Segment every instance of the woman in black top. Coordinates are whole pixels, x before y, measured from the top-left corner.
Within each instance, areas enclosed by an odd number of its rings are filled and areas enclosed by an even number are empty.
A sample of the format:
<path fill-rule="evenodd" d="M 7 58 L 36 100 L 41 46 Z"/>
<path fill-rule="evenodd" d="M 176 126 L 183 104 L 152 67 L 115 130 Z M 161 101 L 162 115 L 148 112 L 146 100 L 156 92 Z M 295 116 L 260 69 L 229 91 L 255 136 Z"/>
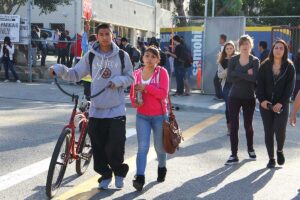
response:
<path fill-rule="evenodd" d="M 221 80 L 222 92 L 223 99 L 225 100 L 225 107 L 226 105 L 225 111 L 226 121 L 227 125 L 228 135 L 230 135 L 230 127 L 231 127 L 229 118 L 228 105 L 228 96 L 231 86 L 231 82 L 227 81 L 228 62 L 231 57 L 235 54 L 235 46 L 233 42 L 232 41 L 228 41 L 224 46 L 223 50 L 221 52 L 217 61 L 218 65 L 218 69 L 217 74 L 219 79 Z"/>
<path fill-rule="evenodd" d="M 238 152 L 238 138 L 239 120 L 240 111 L 241 107 L 243 110 L 244 126 L 246 134 L 248 150 L 248 154 L 251 159 L 256 159 L 256 155 L 253 146 L 253 133 L 254 135 L 252 124 L 254 111 L 256 102 L 255 101 L 255 95 L 256 79 L 259 66 L 259 59 L 250 54 L 253 47 L 253 39 L 248 35 L 242 35 L 239 40 L 239 44 L 240 54 L 233 57 L 229 60 L 228 68 L 228 72 L 227 76 L 228 80 L 232 82 L 232 86 L 229 93 L 228 103 L 229 107 L 229 115 L 231 126 L 230 132 L 231 150 L 232 154 L 231 155 L 226 163 L 228 165 L 237 164 L 239 161 L 237 154 Z"/>
<path fill-rule="evenodd" d="M 295 79 L 295 69 L 292 63 L 288 58 L 288 47 L 285 41 L 281 40 L 277 40 L 274 44 L 268 59 L 263 62 L 259 70 L 258 77 L 258 83 L 257 94 L 260 104 L 260 111 L 263 122 L 265 135 L 265 143 L 267 148 L 269 159 L 267 166 L 269 168 L 275 168 L 274 149 L 274 133 L 275 133 L 277 144 L 277 162 L 279 165 L 283 165 L 285 161 L 283 150 L 284 143 L 289 111 L 289 101 L 294 89 Z"/>

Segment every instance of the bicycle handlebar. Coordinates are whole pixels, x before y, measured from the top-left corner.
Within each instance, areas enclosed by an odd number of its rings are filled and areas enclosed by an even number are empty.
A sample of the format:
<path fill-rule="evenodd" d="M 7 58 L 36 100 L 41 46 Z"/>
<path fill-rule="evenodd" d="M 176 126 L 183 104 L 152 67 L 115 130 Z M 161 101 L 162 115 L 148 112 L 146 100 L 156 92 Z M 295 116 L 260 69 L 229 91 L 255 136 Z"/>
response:
<path fill-rule="evenodd" d="M 58 82 L 57 77 L 56 73 L 55 75 L 54 73 L 54 79 L 55 83 L 60 90 L 65 94 L 71 97 L 73 98 L 71 99 L 77 98 L 78 100 L 79 96 L 78 95 L 72 94 L 69 93 L 62 88 Z M 87 96 L 88 97 L 91 99 L 94 98 L 99 95 L 105 91 L 105 89 L 109 87 L 109 85 L 105 87 L 97 93 L 93 95 Z"/>

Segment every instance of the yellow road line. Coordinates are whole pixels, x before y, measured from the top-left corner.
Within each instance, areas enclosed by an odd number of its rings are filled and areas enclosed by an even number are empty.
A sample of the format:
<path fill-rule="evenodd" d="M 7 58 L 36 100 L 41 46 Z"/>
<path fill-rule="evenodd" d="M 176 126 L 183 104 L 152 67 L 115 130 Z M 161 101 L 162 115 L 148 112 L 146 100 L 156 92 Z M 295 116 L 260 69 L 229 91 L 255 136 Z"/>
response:
<path fill-rule="evenodd" d="M 102 190 L 98 190 L 96 186 L 99 176 L 97 175 L 74 187 L 55 199 L 58 200 L 85 200 L 90 198 L 94 196 Z M 222 119 L 224 115 L 218 114 L 208 118 L 201 122 L 184 131 L 183 134 L 185 141 L 186 141 L 200 132 L 204 129 L 216 123 L 221 119 Z M 134 172 L 135 168 L 135 162 L 136 156 L 133 156 L 124 161 L 129 165 L 130 169 L 128 173 Z M 152 146 L 149 151 L 147 161 L 148 159 L 148 163 L 156 158 L 156 154 L 153 146 Z"/>

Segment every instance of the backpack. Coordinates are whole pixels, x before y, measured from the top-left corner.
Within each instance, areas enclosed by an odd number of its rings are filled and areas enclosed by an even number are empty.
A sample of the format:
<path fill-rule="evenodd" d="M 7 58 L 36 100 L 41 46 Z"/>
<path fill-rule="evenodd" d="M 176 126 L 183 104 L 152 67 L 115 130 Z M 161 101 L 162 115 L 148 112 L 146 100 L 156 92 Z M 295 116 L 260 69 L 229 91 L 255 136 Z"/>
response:
<path fill-rule="evenodd" d="M 123 75 L 123 71 L 125 67 L 124 58 L 124 50 L 121 50 L 120 48 L 119 52 L 119 56 L 121 63 L 122 68 L 120 69 L 122 70 L 121 72 Z M 93 60 L 95 56 L 95 54 L 91 52 L 89 52 L 89 59 L 90 73 L 91 77 L 92 75 L 92 66 Z"/>
<path fill-rule="evenodd" d="M 140 60 L 141 54 L 139 50 L 135 47 L 131 47 L 130 51 L 130 55 L 131 61 L 135 62 L 139 62 Z"/>

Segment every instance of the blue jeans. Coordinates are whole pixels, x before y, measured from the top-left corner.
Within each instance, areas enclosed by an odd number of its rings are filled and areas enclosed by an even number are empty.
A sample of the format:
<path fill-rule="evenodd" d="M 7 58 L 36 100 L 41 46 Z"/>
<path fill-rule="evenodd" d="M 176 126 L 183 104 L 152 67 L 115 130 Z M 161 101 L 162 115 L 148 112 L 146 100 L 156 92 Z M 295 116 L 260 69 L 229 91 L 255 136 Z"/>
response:
<path fill-rule="evenodd" d="M 154 144 L 155 150 L 157 155 L 158 163 L 158 167 L 165 167 L 166 165 L 166 153 L 163 147 L 163 129 L 162 125 L 165 118 L 165 116 L 164 115 L 154 116 L 147 116 L 139 114 L 137 114 L 136 117 L 136 124 L 138 144 L 138 151 L 136 161 L 137 173 L 135 174 L 140 175 L 144 175 L 145 173 L 146 166 L 147 162 L 147 156 L 149 149 L 150 145 L 150 141 L 151 129 L 153 130 Z"/>
<path fill-rule="evenodd" d="M 14 68 L 14 64 L 13 61 L 7 60 L 8 61 L 3 61 L 3 63 L 5 71 L 5 79 L 7 79 L 8 81 L 9 77 L 9 73 L 8 69 L 9 70 L 11 71 L 13 75 L 16 80 L 19 80 L 19 78 Z"/>

